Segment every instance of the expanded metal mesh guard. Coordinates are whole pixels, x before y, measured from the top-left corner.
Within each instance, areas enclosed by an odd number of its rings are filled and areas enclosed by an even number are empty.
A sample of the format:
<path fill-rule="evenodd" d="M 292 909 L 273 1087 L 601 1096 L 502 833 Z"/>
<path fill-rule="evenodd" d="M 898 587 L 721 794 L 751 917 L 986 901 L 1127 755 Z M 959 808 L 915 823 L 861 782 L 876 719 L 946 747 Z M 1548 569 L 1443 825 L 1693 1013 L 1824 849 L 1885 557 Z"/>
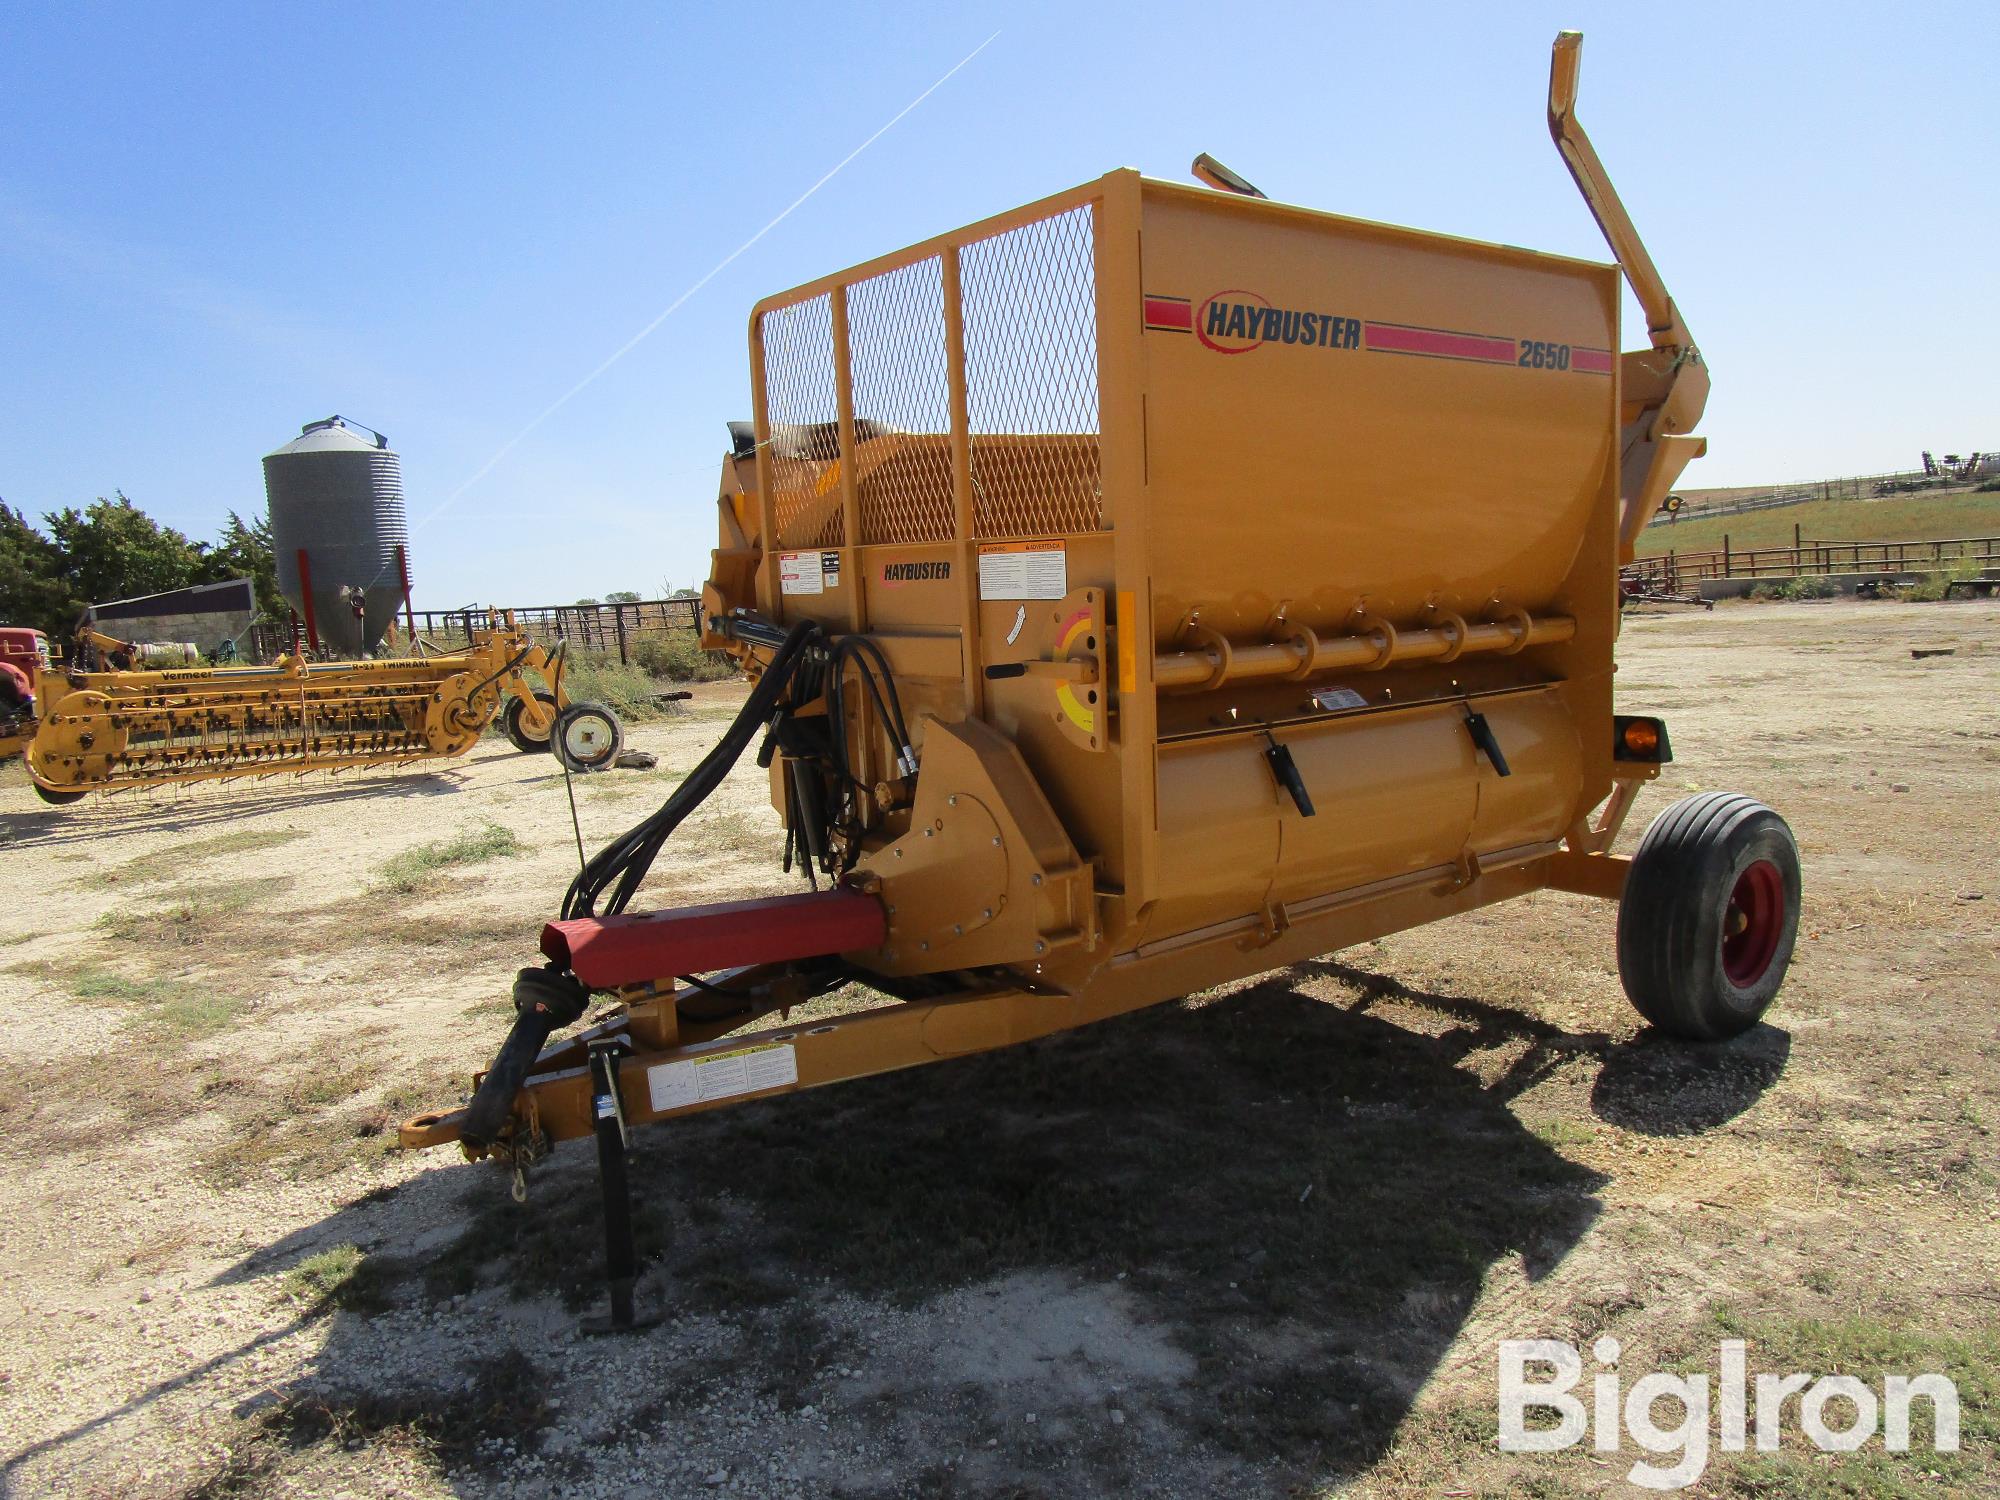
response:
<path fill-rule="evenodd" d="M 838 480 L 837 400 L 831 298 L 824 294 L 797 304 L 768 311 L 761 317 L 774 523 L 778 544 L 793 548 L 839 546 L 845 539 Z"/>
<path fill-rule="evenodd" d="M 956 254 L 964 391 L 966 474 L 954 470 L 951 252 L 934 253 L 852 283 L 846 289 L 846 350 L 837 350 L 832 292 L 766 311 L 761 317 L 773 523 L 779 547 L 799 549 L 845 545 L 842 463 L 851 463 L 859 544 L 942 542 L 956 538 L 957 485 L 962 478 L 971 498 L 970 536 L 983 539 L 1058 535 L 1103 529 L 1094 204 L 1087 202 L 962 244 Z M 840 354 L 845 353 L 856 452 L 839 452 Z"/>
<path fill-rule="evenodd" d="M 931 257 L 854 284 L 849 291 L 849 342 L 857 453 L 857 495 L 861 543 L 951 540 L 954 525 L 953 480 L 950 447 L 950 401 L 941 256 Z"/>
<path fill-rule="evenodd" d="M 1099 394 L 1093 205 L 1087 203 L 1055 216 L 1027 224 L 965 247 L 961 259 L 975 535 L 991 538 L 1099 530 L 1103 525 L 1099 454 Z"/>

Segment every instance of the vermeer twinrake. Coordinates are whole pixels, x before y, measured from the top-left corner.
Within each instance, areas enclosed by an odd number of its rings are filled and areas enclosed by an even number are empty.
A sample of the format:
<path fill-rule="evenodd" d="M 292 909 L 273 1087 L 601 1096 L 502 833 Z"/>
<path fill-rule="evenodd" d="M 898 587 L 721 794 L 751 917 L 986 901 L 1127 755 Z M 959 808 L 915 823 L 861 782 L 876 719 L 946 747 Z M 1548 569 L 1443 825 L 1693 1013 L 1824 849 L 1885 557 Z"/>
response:
<path fill-rule="evenodd" d="M 576 771 L 609 767 L 622 742 L 618 720 L 602 705 L 571 702 L 564 687 L 562 648 L 549 652 L 522 633 L 510 614 L 494 613 L 463 652 L 364 661 L 314 662 L 292 654 L 269 666 L 131 670 L 131 645 L 86 629 L 77 640 L 77 663 L 63 675 L 43 677 L 40 715 L 24 753 L 38 793 L 47 801 L 67 804 L 93 792 L 113 793 L 215 780 L 387 767 L 465 754 L 504 706 L 507 735 L 523 750 L 551 748 Z"/>
<path fill-rule="evenodd" d="M 613 1324 L 634 1316 L 622 1155 L 628 1127 L 1035 1038 L 1545 888 L 1619 900 L 1617 959 L 1627 994 L 1652 1024 L 1679 1037 L 1720 1041 L 1756 1023 L 1785 975 L 1797 923 L 1800 869 L 1787 825 L 1751 799 L 1712 792 L 1670 807 L 1627 859 L 1609 852 L 1638 790 L 1670 756 L 1660 720 L 1613 713 L 1619 563 L 1701 441 L 1707 369 L 1573 115 L 1578 38 L 1557 40 L 1549 126 L 1618 260 L 1597 264 L 1331 216 L 1271 202 L 1211 164 L 1212 192 L 1121 173 L 765 301 L 751 320 L 753 426 L 726 461 L 704 631 L 757 679 L 737 722 L 659 810 L 587 863 L 516 985 L 514 1028 L 466 1108 L 407 1121 L 401 1139 L 523 1167 L 557 1141 L 594 1134 L 605 1179 Z M 822 888 L 777 898 L 644 912 L 628 908 L 666 838 L 760 736 L 787 856 Z M 809 1024 L 785 1019 L 806 999 L 858 981 L 883 1003 Z M 1648 347 L 1618 355 L 1620 270 L 1648 318 Z M 570 1040 L 547 1044 L 602 997 L 612 1009 Z"/>

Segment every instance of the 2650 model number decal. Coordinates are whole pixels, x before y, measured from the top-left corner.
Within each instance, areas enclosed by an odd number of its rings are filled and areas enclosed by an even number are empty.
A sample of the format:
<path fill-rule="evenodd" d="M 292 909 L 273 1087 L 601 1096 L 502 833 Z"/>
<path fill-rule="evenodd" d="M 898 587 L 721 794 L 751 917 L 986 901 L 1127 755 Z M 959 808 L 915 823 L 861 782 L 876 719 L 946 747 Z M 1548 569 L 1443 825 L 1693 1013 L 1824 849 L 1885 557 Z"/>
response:
<path fill-rule="evenodd" d="M 1560 370 L 1569 370 L 1571 362 L 1571 345 L 1523 340 L 1520 344 L 1517 366 L 1524 368 Z"/>

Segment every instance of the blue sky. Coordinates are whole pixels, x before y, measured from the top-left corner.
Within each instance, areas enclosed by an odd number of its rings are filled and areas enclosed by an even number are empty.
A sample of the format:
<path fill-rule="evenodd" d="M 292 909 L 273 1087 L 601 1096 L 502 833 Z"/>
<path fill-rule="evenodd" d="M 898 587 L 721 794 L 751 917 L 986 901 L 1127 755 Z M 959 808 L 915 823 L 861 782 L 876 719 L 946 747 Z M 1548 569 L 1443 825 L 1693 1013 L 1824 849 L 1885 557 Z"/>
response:
<path fill-rule="evenodd" d="M 2000 24 L 1991 6 L 1306 5 L 740 6 L 449 4 L 24 4 L 0 12 L 0 495 L 30 515 L 118 489 L 197 537 L 262 504 L 260 455 L 335 410 L 384 429 L 403 456 L 419 607 L 546 602 L 691 581 L 704 574 L 724 421 L 749 415 L 745 317 L 755 298 L 1124 165 L 1176 180 L 1205 148 L 1282 199 L 1355 215 L 1603 259 L 1602 242 L 1547 139 L 1542 117 L 1549 40 L 1564 25 L 1586 31 L 1582 114 L 1714 370 L 1709 456 L 1686 483 L 1719 486 L 1910 466 L 1919 450 L 2000 446 L 1992 330 L 2000 325 L 2000 130 L 1990 88 Z M 480 474 L 509 439 L 996 29 L 991 46 L 677 310 L 627 356 Z"/>

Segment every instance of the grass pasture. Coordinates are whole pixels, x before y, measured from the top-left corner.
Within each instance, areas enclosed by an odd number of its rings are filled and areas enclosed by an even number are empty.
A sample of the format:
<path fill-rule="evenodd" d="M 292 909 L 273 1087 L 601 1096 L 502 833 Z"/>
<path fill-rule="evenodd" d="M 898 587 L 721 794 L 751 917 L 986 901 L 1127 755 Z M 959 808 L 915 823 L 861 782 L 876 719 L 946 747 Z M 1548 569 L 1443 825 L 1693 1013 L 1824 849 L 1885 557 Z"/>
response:
<path fill-rule="evenodd" d="M 1728 534 L 1732 550 L 1792 546 L 1795 524 L 1805 538 L 1824 540 L 1928 540 L 2000 535 L 2000 494 L 1968 491 L 1899 495 L 1876 500 L 1817 501 L 1708 519 L 1683 520 L 1650 526 L 1640 533 L 1636 551 L 1642 556 L 1721 550 L 1723 534 Z"/>

